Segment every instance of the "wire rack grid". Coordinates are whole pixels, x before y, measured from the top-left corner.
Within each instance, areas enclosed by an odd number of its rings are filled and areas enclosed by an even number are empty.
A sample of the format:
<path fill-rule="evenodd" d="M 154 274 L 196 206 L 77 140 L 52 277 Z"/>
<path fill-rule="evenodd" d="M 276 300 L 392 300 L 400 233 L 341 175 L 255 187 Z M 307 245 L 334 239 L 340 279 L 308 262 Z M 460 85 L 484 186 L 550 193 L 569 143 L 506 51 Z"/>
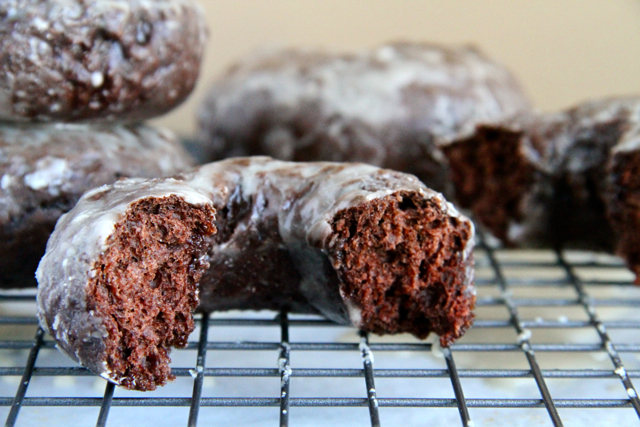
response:
<path fill-rule="evenodd" d="M 172 369 L 178 380 L 153 393 L 126 392 L 66 360 L 57 353 L 53 341 L 37 326 L 33 293 L 0 291 L 0 415 L 6 417 L 6 425 L 55 425 L 55 420 L 74 420 L 79 425 L 119 425 L 124 418 L 141 426 L 153 419 L 153 425 L 176 425 L 176 419 L 183 425 L 224 425 L 232 419 L 234 425 L 364 425 L 455 425 L 532 425 L 583 425 L 588 420 L 595 424 L 640 425 L 640 401 L 633 381 L 640 376 L 640 313 L 640 289 L 632 285 L 632 276 L 617 258 L 600 254 L 559 251 L 510 251 L 498 249 L 481 238 L 475 252 L 478 296 L 477 319 L 470 332 L 450 348 L 440 348 L 435 339 L 419 341 L 407 336 L 379 337 L 334 324 L 319 317 L 279 313 L 219 313 L 197 317 L 198 327 L 185 349 L 174 350 Z M 248 341 L 237 330 L 251 331 Z M 306 381 L 321 381 L 314 387 L 305 386 Z M 247 382 L 243 387 L 233 385 L 242 380 Z"/>

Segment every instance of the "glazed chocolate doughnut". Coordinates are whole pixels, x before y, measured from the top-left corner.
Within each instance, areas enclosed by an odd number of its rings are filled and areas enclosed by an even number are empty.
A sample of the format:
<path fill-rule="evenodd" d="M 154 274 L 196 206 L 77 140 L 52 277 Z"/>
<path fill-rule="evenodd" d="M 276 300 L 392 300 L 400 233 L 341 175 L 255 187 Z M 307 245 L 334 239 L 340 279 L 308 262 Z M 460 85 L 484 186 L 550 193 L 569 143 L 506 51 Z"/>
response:
<path fill-rule="evenodd" d="M 640 212 L 638 208 L 640 185 L 640 97 L 606 99 L 587 102 L 563 112 L 533 116 L 519 116 L 503 122 L 478 126 L 474 135 L 455 142 L 444 149 L 450 161 L 459 204 L 472 210 L 477 218 L 497 237 L 514 246 L 561 247 L 609 251 L 621 255 L 640 279 Z"/>
<path fill-rule="evenodd" d="M 16 121 L 60 121 L 101 120 L 134 122 L 160 115 L 180 104 L 193 89 L 199 72 L 200 63 L 207 32 L 201 11 L 192 0 L 50 0 L 3 0 L 0 4 L 0 119 Z"/>
<path fill-rule="evenodd" d="M 506 117 L 529 109 L 529 103 L 515 80 L 505 68 L 490 61 L 472 47 L 453 48 L 419 43 L 394 43 L 354 55 L 329 54 L 311 50 L 289 50 L 263 53 L 249 57 L 232 67 L 225 76 L 212 87 L 199 112 L 201 138 L 210 150 L 212 160 L 245 155 L 268 155 L 279 159 L 301 161 L 357 161 L 414 174 L 427 185 L 450 196 L 451 183 L 445 157 L 438 148 L 439 144 L 471 133 L 477 123 Z"/>
<path fill-rule="evenodd" d="M 84 192 L 94 187 L 113 182 L 122 177 L 138 176 L 153 177 L 172 175 L 193 166 L 193 161 L 170 132 L 142 126 L 120 126 L 31 124 L 22 126 L 0 125 L 0 287 L 20 287 L 35 286 L 34 273 L 41 258 L 45 251 L 46 243 L 60 215 L 70 210 Z"/>
<path fill-rule="evenodd" d="M 329 319 L 381 334 L 409 332 L 423 339 L 432 331 L 440 335 L 440 342 L 447 346 L 463 334 L 472 323 L 474 299 L 472 253 L 474 230 L 472 224 L 439 194 L 427 188 L 413 176 L 362 164 L 292 163 L 262 157 L 233 159 L 209 164 L 170 179 L 125 180 L 87 192 L 72 211 L 59 220 L 37 272 L 39 319 L 65 353 L 101 376 L 131 389 L 152 390 L 170 378 L 168 347 L 184 345 L 193 328 L 192 311 L 198 303 L 201 311 L 233 309 L 270 309 L 323 314 Z"/>

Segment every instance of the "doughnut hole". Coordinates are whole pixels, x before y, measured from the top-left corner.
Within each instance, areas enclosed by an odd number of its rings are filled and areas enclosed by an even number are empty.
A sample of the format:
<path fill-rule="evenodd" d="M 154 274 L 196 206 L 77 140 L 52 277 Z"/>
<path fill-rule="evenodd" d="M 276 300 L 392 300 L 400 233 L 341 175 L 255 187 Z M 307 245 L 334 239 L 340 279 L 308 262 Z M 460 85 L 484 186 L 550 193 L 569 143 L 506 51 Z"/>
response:
<path fill-rule="evenodd" d="M 213 224 L 215 210 L 211 207 L 190 205 L 177 195 L 160 198 L 147 198 L 134 203 L 115 226 L 115 230 L 107 240 L 107 248 L 93 267 L 94 278 L 90 281 L 87 291 L 87 308 L 101 318 L 108 334 L 104 339 L 106 360 L 109 377 L 126 388 L 134 390 L 152 390 L 174 378 L 170 371 L 169 347 L 186 345 L 188 336 L 195 329 L 192 313 L 198 303 L 197 284 L 208 265 L 204 260 L 210 236 L 217 230 Z"/>
<path fill-rule="evenodd" d="M 532 184 L 534 173 L 532 165 L 520 151 L 522 133 L 489 126 L 479 126 L 474 135 L 444 148 L 445 153 L 449 160 L 458 204 L 462 207 L 470 209 L 478 220 L 498 238 L 507 243 L 513 243 L 508 240 L 509 225 L 512 220 L 520 221 L 523 216 L 520 208 L 522 199 Z"/>
<path fill-rule="evenodd" d="M 355 207 L 339 211 L 332 222 L 334 244 L 331 249 L 334 266 L 343 282 L 341 289 L 344 298 L 361 311 L 361 329 L 379 334 L 409 332 L 422 339 L 432 332 L 438 333 L 442 345 L 447 346 L 464 334 L 473 321 L 472 311 L 476 298 L 470 287 L 472 261 L 470 251 L 465 259 L 465 249 L 471 244 L 472 232 L 470 224 L 444 212 L 439 203 L 413 192 L 399 192 L 389 196 L 364 203 Z"/>

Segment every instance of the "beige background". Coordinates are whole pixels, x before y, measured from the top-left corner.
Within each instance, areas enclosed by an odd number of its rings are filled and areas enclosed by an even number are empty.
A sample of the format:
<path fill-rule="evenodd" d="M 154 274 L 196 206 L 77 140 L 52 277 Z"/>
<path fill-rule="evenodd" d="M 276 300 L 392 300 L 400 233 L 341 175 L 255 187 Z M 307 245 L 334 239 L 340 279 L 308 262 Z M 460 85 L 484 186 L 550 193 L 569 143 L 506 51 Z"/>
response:
<path fill-rule="evenodd" d="M 175 130 L 184 135 L 192 135 L 196 130 L 195 113 L 206 89 L 217 76 L 238 58 L 262 46 L 313 46 L 346 51 L 372 47 L 389 40 L 422 40 L 453 44 L 474 43 L 491 57 L 507 66 L 516 74 L 536 105 L 543 110 L 558 109 L 588 98 L 620 94 L 640 94 L 640 0 L 345 0 L 199 0 L 205 10 L 210 29 L 210 38 L 198 87 L 189 100 L 178 109 L 154 122 Z"/>

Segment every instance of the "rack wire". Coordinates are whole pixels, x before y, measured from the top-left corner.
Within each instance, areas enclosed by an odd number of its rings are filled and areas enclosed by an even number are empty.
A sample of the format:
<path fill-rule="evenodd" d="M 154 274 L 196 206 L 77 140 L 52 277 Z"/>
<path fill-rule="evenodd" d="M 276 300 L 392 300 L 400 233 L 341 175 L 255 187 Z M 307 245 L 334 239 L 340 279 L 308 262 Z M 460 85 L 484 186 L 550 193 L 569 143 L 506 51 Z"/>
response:
<path fill-rule="evenodd" d="M 154 393 L 126 392 L 57 356 L 52 339 L 37 326 L 34 292 L 0 291 L 0 416 L 6 417 L 6 425 L 39 425 L 45 409 L 58 408 L 55 417 L 63 420 L 83 410 L 80 425 L 119 425 L 112 415 L 118 408 L 142 408 L 147 418 L 163 407 L 162 418 L 176 410 L 183 424 L 195 427 L 205 410 L 209 411 L 206 425 L 225 425 L 217 410 L 236 408 L 233 425 L 321 425 L 324 420 L 331 424 L 332 414 L 369 425 L 420 424 L 451 425 L 452 416 L 465 427 L 491 420 L 496 425 L 579 425 L 585 416 L 600 425 L 612 421 L 622 425 L 640 425 L 640 401 L 633 381 L 640 377 L 640 320 L 640 288 L 632 286 L 632 276 L 616 257 L 582 252 L 552 251 L 510 251 L 497 248 L 481 235 L 475 253 L 477 268 L 477 319 L 473 328 L 451 348 L 440 348 L 435 339 L 419 341 L 407 336 L 379 337 L 334 324 L 320 317 L 285 313 L 220 313 L 197 316 L 198 327 L 185 349 L 174 350 L 172 371 L 183 385 L 192 384 L 190 395 L 173 382 Z M 94 383 L 82 382 L 71 388 L 58 387 L 65 379 L 84 378 Z M 245 340 L 229 330 L 244 329 L 261 339 Z M 321 385 L 301 393 L 304 381 L 322 379 Z M 233 383 L 243 378 L 249 385 L 234 395 Z M 248 408 L 266 410 L 243 421 Z M 219 364 L 222 353 L 235 363 Z M 34 379 L 54 379 L 34 387 Z M 225 378 L 226 389 L 215 384 Z M 103 391 L 96 396 L 96 383 Z M 344 410 L 357 411 L 346 416 Z M 247 366 L 239 366 L 248 357 Z"/>

